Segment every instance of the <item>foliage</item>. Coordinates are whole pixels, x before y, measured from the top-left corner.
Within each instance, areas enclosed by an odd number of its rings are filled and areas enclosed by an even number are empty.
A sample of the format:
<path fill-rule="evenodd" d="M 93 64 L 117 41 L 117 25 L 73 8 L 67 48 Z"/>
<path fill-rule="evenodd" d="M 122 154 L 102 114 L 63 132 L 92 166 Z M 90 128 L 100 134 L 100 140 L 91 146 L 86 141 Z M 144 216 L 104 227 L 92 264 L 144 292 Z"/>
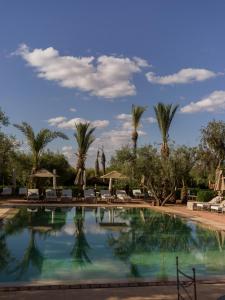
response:
<path fill-rule="evenodd" d="M 216 120 L 209 122 L 206 127 L 202 127 L 201 132 L 201 144 L 203 149 L 210 152 L 214 157 L 215 160 L 217 160 L 218 164 L 223 162 L 225 158 L 225 138 L 224 140 L 225 134 L 225 122 L 221 121 L 214 121 Z"/>
<path fill-rule="evenodd" d="M 134 155 L 136 155 L 137 144 L 138 136 L 138 132 L 137 130 L 140 125 L 140 121 L 143 114 L 146 111 L 147 107 L 139 106 L 132 105 L 132 115 L 131 113 L 132 119 L 132 125 L 133 129 L 132 136 L 133 145 Z"/>
<path fill-rule="evenodd" d="M 161 152 L 162 156 L 167 157 L 169 156 L 169 146 L 168 148 L 169 131 L 170 127 L 175 114 L 178 108 L 178 105 L 173 106 L 172 104 L 168 104 L 158 103 L 154 108 L 155 113 L 158 124 L 162 137 L 162 143 Z"/>
<path fill-rule="evenodd" d="M 112 168 L 122 172 L 130 178 L 130 185 L 142 186 L 141 181 L 144 175 L 145 181 L 144 185 L 146 189 L 150 190 L 158 204 L 159 205 L 163 205 L 168 201 L 175 197 L 175 192 L 177 187 L 182 187 L 184 182 L 191 183 L 191 178 L 190 173 L 196 161 L 196 149 L 183 146 L 171 149 L 171 152 L 169 158 L 165 160 L 152 145 L 144 146 L 137 149 L 137 157 L 134 169 L 134 181 L 130 172 L 132 161 L 132 150 L 127 146 L 117 151 L 115 156 L 111 160 L 110 168 Z"/>
<path fill-rule="evenodd" d="M 27 140 L 27 143 L 32 155 L 33 171 L 39 169 L 40 165 L 40 161 L 41 155 L 43 152 L 46 146 L 55 139 L 59 137 L 59 138 L 68 139 L 66 135 L 61 132 L 57 131 L 52 131 L 48 129 L 42 129 L 36 134 L 35 134 L 33 129 L 28 123 L 24 122 L 21 123 L 23 124 L 14 124 L 14 126 L 20 130 L 25 136 Z"/>
<path fill-rule="evenodd" d="M 106 173 L 106 157 L 104 152 L 104 148 L 102 147 L 101 151 L 102 149 L 101 153 L 102 151 L 101 158 L 101 162 L 103 175 L 107 174 Z"/>
<path fill-rule="evenodd" d="M 75 183 L 79 185 L 83 185 L 84 184 L 84 180 L 85 164 L 87 153 L 89 148 L 94 141 L 95 139 L 93 135 L 94 130 L 95 132 L 95 127 L 90 127 L 90 123 L 86 122 L 88 123 L 81 123 L 75 124 L 76 131 L 74 135 L 78 146 L 78 149 L 76 154 L 77 156 L 77 167 L 76 165 L 77 173 Z"/>
<path fill-rule="evenodd" d="M 12 159 L 14 151 L 17 149 L 18 144 L 15 139 L 14 137 L 10 137 L 1 132 L 0 133 L 0 183 L 1 181 L 3 185 L 4 184 L 11 181 L 10 176 L 11 178 L 12 170 L 14 167 L 13 163 L 13 159 Z"/>
<path fill-rule="evenodd" d="M 99 159 L 99 151 L 98 149 L 96 158 L 95 163 L 95 176 L 98 177 L 100 176 Z"/>
<path fill-rule="evenodd" d="M 10 125 L 9 124 L 9 119 L 6 115 L 2 110 L 0 106 L 0 127 L 1 129 L 1 125 L 6 126 Z"/>
<path fill-rule="evenodd" d="M 212 199 L 212 198 L 216 196 L 217 193 L 215 191 L 209 190 L 199 190 L 197 194 L 197 201 L 203 202 L 207 202 Z"/>

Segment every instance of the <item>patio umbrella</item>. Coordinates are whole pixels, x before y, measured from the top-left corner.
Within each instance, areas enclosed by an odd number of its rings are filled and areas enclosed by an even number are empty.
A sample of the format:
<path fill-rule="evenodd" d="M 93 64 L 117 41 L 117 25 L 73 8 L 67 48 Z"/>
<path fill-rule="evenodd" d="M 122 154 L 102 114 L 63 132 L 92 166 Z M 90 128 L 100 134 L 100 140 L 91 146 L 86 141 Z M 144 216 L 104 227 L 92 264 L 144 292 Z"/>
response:
<path fill-rule="evenodd" d="M 109 179 L 109 189 L 111 192 L 112 188 L 112 180 L 115 179 L 119 180 L 128 179 L 128 177 L 124 175 L 117 171 L 112 171 L 100 177 L 103 179 Z"/>
<path fill-rule="evenodd" d="M 54 183 L 56 186 L 56 177 L 60 177 L 57 175 L 52 173 L 45 169 L 42 169 L 38 170 L 33 174 L 29 176 L 33 178 L 35 177 L 36 178 L 52 178 L 53 180 L 53 189 L 54 187 Z M 55 180 L 55 184 L 54 182 Z"/>

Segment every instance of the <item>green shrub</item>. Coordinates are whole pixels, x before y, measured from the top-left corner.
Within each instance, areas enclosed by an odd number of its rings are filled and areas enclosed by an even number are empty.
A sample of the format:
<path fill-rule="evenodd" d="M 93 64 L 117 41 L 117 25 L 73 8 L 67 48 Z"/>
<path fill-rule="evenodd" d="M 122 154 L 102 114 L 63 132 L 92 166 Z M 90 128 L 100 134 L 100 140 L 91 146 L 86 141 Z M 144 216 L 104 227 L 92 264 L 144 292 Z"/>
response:
<path fill-rule="evenodd" d="M 217 195 L 218 194 L 214 191 L 210 190 L 199 190 L 197 194 L 197 201 L 202 202 L 207 202 L 211 200 L 211 199 Z"/>

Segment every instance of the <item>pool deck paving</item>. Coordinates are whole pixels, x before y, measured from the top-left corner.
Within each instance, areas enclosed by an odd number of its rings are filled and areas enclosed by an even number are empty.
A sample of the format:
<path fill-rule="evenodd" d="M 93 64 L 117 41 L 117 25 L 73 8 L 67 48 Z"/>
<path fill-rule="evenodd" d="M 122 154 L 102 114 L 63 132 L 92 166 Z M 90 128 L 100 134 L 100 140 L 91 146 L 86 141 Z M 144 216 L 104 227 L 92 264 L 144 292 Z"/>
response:
<path fill-rule="evenodd" d="M 53 288 L 52 290 L 38 290 L 10 292 L 0 292 L 0 299 L 5 300 L 43 300 L 52 299 L 57 300 L 62 299 L 66 300 L 68 299 L 91 300 L 146 300 L 150 299 L 155 300 L 173 300 L 177 299 L 177 291 L 176 286 L 152 286 L 150 287 L 133 287 L 111 288 L 82 289 L 68 289 L 58 290 Z M 208 300 L 225 299 L 220 297 L 225 295 L 225 284 L 198 284 L 197 287 L 197 300 Z"/>

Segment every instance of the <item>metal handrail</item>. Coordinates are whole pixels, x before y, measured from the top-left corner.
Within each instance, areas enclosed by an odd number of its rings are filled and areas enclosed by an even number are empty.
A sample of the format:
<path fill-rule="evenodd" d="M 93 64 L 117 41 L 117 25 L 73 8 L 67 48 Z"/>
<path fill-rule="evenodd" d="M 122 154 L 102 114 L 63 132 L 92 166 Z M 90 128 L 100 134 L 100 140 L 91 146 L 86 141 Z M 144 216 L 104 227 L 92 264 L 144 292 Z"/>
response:
<path fill-rule="evenodd" d="M 178 300 L 184 300 L 188 297 L 189 300 L 197 300 L 196 279 L 196 277 L 195 268 L 192 268 L 193 276 L 188 275 L 183 272 L 179 269 L 179 261 L 177 256 L 176 258 L 176 264 L 177 282 L 177 290 Z M 193 293 L 192 297 L 187 287 L 188 288 L 193 285 Z M 188 281 L 184 281 L 180 280 L 180 275 L 181 275 L 186 278 L 190 280 Z M 185 292 L 186 296 L 186 298 L 182 296 L 180 287 Z"/>

